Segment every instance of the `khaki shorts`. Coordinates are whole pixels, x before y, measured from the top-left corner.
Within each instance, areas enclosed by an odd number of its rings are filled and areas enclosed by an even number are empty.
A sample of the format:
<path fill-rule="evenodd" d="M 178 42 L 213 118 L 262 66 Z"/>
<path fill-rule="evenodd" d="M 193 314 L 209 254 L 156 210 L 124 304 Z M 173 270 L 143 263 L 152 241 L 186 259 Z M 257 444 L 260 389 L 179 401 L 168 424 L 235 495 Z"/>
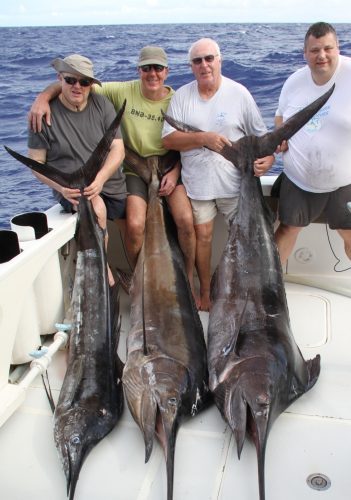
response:
<path fill-rule="evenodd" d="M 226 198 L 220 198 L 212 200 L 196 200 L 190 199 L 192 206 L 194 221 L 194 225 L 203 224 L 209 222 L 215 218 L 219 211 L 224 217 L 227 224 L 229 225 L 231 221 L 237 214 L 238 208 L 239 197 L 238 197 Z"/>

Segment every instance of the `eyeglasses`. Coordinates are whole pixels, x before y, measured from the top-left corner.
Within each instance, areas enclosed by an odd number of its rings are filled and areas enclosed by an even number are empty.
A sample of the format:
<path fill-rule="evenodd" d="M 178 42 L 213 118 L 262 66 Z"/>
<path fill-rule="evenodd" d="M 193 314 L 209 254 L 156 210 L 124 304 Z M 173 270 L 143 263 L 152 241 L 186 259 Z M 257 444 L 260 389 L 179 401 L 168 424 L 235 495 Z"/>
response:
<path fill-rule="evenodd" d="M 214 55 L 210 54 L 203 57 L 196 57 L 191 60 L 191 62 L 195 65 L 200 65 L 204 59 L 208 64 L 209 63 L 213 62 L 216 56 L 217 58 L 218 54 Z"/>
<path fill-rule="evenodd" d="M 78 81 L 81 87 L 87 87 L 91 85 L 92 84 L 92 80 L 88 79 L 83 79 L 85 78 L 79 79 L 75 77 L 65 76 L 63 78 L 68 85 L 75 85 Z"/>
<path fill-rule="evenodd" d="M 140 68 L 143 72 L 147 73 L 154 69 L 155 72 L 158 73 L 162 72 L 165 68 L 166 67 L 161 65 L 155 64 L 148 64 L 150 65 L 146 65 L 140 66 Z"/>

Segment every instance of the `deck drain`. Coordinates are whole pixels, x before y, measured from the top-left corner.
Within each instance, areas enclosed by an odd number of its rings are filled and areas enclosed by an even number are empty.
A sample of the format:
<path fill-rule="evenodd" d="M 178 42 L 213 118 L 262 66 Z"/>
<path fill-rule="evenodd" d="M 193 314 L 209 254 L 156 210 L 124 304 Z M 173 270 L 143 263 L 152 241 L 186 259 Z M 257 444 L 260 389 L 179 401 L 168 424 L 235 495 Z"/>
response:
<path fill-rule="evenodd" d="M 317 473 L 308 476 L 306 481 L 309 486 L 314 490 L 320 491 L 324 491 L 330 488 L 331 484 L 331 482 L 329 478 L 325 475 Z"/>

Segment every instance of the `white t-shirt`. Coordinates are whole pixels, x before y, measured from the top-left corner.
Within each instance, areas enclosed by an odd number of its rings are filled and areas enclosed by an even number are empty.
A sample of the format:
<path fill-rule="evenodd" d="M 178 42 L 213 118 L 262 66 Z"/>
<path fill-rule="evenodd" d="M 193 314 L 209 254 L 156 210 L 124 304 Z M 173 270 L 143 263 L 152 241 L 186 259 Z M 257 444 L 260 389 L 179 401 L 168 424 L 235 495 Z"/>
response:
<path fill-rule="evenodd" d="M 313 80 L 308 66 L 303 67 L 289 77 L 282 88 L 276 115 L 282 116 L 284 121 L 327 91 L 335 82 L 335 89 L 332 95 L 323 107 L 312 117 L 310 121 L 295 134 L 289 141 L 289 150 L 283 155 L 285 173 L 290 180 L 303 190 L 314 192 L 331 192 L 343 186 L 351 184 L 351 59 L 340 55 L 338 66 L 332 78 L 324 85 L 316 85 Z"/>
<path fill-rule="evenodd" d="M 187 124 L 202 130 L 216 132 L 227 137 L 233 142 L 246 135 L 254 135 L 261 136 L 266 132 L 266 128 L 254 99 L 245 87 L 234 81 L 222 76 L 221 85 L 214 96 L 206 100 L 199 95 L 197 82 L 194 81 L 178 89 L 172 98 L 167 112 L 170 116 Z M 181 153 L 182 171 L 182 180 L 189 197 L 196 200 L 207 200 L 237 196 L 240 186 L 240 172 L 231 163 L 218 154 L 203 147 Z M 162 133 L 163 137 L 175 131 L 169 124 L 165 122 Z"/>

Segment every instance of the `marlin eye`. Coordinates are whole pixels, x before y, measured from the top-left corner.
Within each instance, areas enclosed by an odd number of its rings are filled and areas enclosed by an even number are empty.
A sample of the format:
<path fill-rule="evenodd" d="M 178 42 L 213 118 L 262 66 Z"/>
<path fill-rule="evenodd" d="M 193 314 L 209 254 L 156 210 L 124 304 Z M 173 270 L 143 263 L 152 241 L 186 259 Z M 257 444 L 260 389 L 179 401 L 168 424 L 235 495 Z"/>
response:
<path fill-rule="evenodd" d="M 73 437 L 72 435 L 71 442 L 71 443 L 75 445 L 80 444 L 80 439 L 78 435 L 74 435 Z"/>

